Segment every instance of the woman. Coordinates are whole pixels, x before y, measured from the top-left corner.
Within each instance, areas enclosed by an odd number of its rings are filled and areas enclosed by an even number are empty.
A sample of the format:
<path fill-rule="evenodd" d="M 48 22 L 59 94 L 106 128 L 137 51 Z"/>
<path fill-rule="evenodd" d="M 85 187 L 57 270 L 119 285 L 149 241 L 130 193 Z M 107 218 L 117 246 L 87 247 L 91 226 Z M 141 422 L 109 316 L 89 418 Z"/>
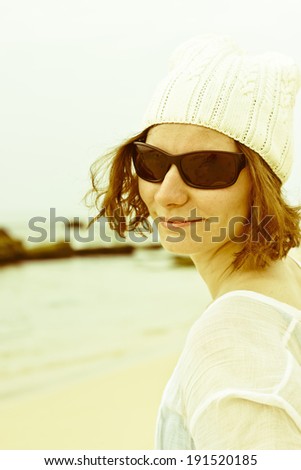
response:
<path fill-rule="evenodd" d="M 300 211 L 285 202 L 282 193 L 282 184 L 288 177 L 292 161 L 292 122 L 294 102 L 300 83 L 299 71 L 291 59 L 277 53 L 249 54 L 241 50 L 229 38 L 207 35 L 189 40 L 177 49 L 171 59 L 171 70 L 155 92 L 143 123 L 143 131 L 120 146 L 112 156 L 109 187 L 102 191 L 99 186 L 101 176 L 98 163 L 92 169 L 93 189 L 100 215 L 110 216 L 111 224 L 122 236 L 127 231 L 146 226 L 147 216 L 151 216 L 158 225 L 162 245 L 169 251 L 189 255 L 211 291 L 213 301 L 190 330 L 183 352 L 163 395 L 157 423 L 156 447 L 162 449 L 301 449 L 301 267 L 288 253 L 300 243 Z"/>

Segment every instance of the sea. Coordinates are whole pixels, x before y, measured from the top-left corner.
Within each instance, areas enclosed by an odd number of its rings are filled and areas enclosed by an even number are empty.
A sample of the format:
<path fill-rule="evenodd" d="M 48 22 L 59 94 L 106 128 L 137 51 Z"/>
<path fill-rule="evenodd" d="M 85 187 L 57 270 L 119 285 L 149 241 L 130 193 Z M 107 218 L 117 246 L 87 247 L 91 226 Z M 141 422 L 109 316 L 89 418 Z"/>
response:
<path fill-rule="evenodd" d="M 104 375 L 146 360 L 180 353 L 189 329 L 211 300 L 205 285 L 193 266 L 179 266 L 175 263 L 174 256 L 162 249 L 151 250 L 139 245 L 133 254 L 77 257 L 23 262 L 19 264 L 3 266 L 0 270 L 0 401 L 15 399 L 29 394 L 47 391 L 92 377 Z M 22 240 L 26 235 L 23 227 L 15 225 L 10 232 Z"/>

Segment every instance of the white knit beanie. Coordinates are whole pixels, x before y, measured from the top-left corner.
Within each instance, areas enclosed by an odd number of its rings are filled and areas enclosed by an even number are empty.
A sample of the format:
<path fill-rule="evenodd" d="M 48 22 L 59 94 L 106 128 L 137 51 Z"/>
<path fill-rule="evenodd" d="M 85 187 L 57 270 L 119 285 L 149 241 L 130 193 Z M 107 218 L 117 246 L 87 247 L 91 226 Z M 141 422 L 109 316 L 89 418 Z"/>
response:
<path fill-rule="evenodd" d="M 159 85 L 151 101 L 143 122 L 143 129 L 155 124 L 170 123 L 183 123 L 199 125 L 216 130 L 244 144 L 258 153 L 265 160 L 282 182 L 288 178 L 292 163 L 293 145 L 292 141 L 294 104 L 296 95 L 301 83 L 300 70 L 291 58 L 274 52 L 259 54 L 250 54 L 240 49 L 229 37 L 210 35 L 205 35 L 189 40 L 176 49 L 171 58 L 171 68 L 167 76 Z"/>

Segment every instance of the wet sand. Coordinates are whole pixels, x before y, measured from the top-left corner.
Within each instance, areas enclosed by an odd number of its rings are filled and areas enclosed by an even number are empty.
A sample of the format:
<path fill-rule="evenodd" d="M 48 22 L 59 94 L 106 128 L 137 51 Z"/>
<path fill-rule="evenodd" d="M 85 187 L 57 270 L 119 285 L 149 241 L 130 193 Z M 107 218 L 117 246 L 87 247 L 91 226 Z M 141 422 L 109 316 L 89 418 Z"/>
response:
<path fill-rule="evenodd" d="M 148 361 L 102 377 L 92 378 L 63 388 L 0 403 L 0 448 L 9 450 L 14 449 L 30 450 L 53 449 L 85 449 L 89 450 L 96 449 L 119 450 L 153 449 L 156 417 L 163 389 L 176 363 L 177 357 L 171 356 Z"/>

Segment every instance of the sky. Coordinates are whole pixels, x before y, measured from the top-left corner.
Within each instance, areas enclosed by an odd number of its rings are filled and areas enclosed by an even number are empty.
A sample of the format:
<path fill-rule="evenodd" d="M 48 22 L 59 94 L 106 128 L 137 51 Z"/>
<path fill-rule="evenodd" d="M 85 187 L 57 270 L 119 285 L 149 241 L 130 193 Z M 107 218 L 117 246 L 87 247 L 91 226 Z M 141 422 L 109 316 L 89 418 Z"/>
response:
<path fill-rule="evenodd" d="M 1 161 L 0 184 L 0 211 L 1 223 L 11 219 L 48 215 L 51 207 L 56 208 L 56 214 L 71 217 L 92 215 L 81 201 L 90 186 L 89 175 L 90 165 L 109 148 L 119 143 L 139 130 L 143 114 L 156 84 L 166 74 L 169 54 L 183 41 L 201 33 L 219 33 L 231 35 L 244 48 L 255 51 L 275 50 L 292 56 L 301 65 L 299 0 L 249 0 L 182 0 L 114 0 L 108 1 L 94 0 L 0 0 L 0 61 L 1 65 L 0 110 L 0 155 Z M 286 187 L 293 201 L 300 201 L 301 149 L 301 137 L 298 132 L 301 120 L 301 95 L 297 99 L 295 126 L 295 162 L 292 175 Z"/>

